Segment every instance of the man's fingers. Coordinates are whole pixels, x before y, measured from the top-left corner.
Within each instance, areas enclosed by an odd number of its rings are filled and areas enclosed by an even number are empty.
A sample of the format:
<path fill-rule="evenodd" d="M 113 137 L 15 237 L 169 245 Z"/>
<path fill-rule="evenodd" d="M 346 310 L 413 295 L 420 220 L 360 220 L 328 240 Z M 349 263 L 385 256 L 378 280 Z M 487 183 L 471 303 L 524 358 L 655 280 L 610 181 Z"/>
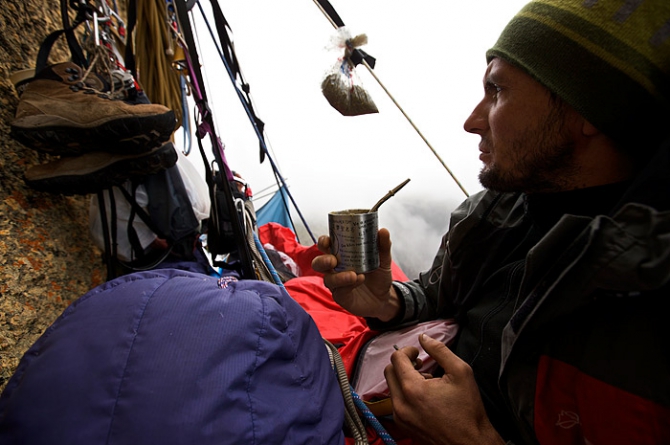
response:
<path fill-rule="evenodd" d="M 336 257 L 330 253 L 330 237 L 326 235 L 323 235 L 318 238 L 317 247 L 323 254 L 314 258 L 312 262 L 312 267 L 315 271 L 323 273 L 331 270 L 336 267 L 337 263 Z M 391 245 L 390 234 L 388 230 L 383 228 L 378 231 L 378 240 L 380 263 L 380 268 L 390 270 L 392 261 L 391 252 Z"/>
<path fill-rule="evenodd" d="M 384 369 L 384 376 L 387 382 L 389 389 L 391 393 L 397 392 L 399 388 L 399 383 L 397 378 L 395 375 L 392 365 L 387 365 Z"/>
<path fill-rule="evenodd" d="M 380 268 L 390 270 L 392 261 L 391 252 L 391 245 L 390 234 L 388 230 L 384 228 L 381 228 L 378 233 L 379 259 L 380 257 Z"/>
<path fill-rule="evenodd" d="M 315 257 L 312 261 L 312 267 L 315 271 L 324 273 L 330 271 L 337 265 L 337 261 L 336 257 L 330 254 L 320 255 Z"/>
<path fill-rule="evenodd" d="M 390 356 L 391 363 L 395 368 L 399 378 L 403 379 L 410 373 L 419 375 L 417 374 L 416 369 L 419 352 L 417 348 L 410 346 L 399 349 Z"/>
<path fill-rule="evenodd" d="M 469 365 L 452 352 L 445 344 L 422 333 L 419 337 L 419 341 L 425 352 L 429 354 L 434 359 L 438 365 L 444 369 L 445 373 L 451 376 L 460 376 L 471 371 Z"/>
<path fill-rule="evenodd" d="M 330 253 L 330 237 L 327 235 L 321 235 L 318 239 L 317 246 L 320 251 L 324 253 Z"/>
<path fill-rule="evenodd" d="M 334 301 L 347 310 L 352 307 L 355 289 L 362 284 L 365 278 L 363 274 L 357 274 L 352 271 L 345 271 L 347 272 L 335 273 L 326 273 L 323 278 L 324 284 L 330 291 Z"/>
<path fill-rule="evenodd" d="M 392 365 L 387 365 L 384 370 L 384 374 L 389 390 L 392 401 L 394 407 L 399 406 L 405 403 L 405 399 L 404 394 L 401 388 L 400 383 Z"/>

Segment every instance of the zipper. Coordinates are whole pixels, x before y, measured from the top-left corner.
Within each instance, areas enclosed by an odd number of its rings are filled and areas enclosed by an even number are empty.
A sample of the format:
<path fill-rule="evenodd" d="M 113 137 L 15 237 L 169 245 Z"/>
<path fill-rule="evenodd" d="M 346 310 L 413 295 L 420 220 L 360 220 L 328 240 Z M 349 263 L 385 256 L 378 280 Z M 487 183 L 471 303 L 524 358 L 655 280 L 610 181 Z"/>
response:
<path fill-rule="evenodd" d="M 485 329 L 489 321 L 507 305 L 510 299 L 512 290 L 512 284 L 516 275 L 521 272 L 523 272 L 525 261 L 525 259 L 524 259 L 511 263 L 511 268 L 507 274 L 505 282 L 505 287 L 504 296 L 498 299 L 498 304 L 494 307 L 484 316 L 480 325 L 479 345 L 477 351 L 469 362 L 470 366 L 472 366 L 479 356 L 484 344 L 484 338 Z"/>

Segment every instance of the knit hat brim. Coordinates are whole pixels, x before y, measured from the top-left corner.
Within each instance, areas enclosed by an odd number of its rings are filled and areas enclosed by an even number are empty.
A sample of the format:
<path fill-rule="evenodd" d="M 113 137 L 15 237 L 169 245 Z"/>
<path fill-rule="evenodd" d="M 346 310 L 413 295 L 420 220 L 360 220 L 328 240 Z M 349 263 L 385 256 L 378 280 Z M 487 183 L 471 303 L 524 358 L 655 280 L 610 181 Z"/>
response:
<path fill-rule="evenodd" d="M 487 61 L 497 56 L 522 69 L 565 101 L 601 131 L 617 141 L 628 144 L 641 129 L 647 130 L 652 126 L 666 127 L 670 117 L 670 75 L 658 66 L 658 61 L 649 59 L 647 51 L 641 51 L 610 32 L 593 18 L 598 16 L 591 12 L 580 15 L 563 6 L 567 1 L 534 1 L 525 6 L 509 23 L 494 46 L 487 53 Z"/>

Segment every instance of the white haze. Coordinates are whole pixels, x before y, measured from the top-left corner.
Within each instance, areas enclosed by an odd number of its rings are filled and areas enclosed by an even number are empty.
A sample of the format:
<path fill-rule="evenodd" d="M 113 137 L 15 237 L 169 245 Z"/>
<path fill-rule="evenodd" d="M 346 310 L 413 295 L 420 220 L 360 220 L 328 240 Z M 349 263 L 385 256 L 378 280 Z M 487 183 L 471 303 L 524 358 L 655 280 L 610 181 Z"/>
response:
<path fill-rule="evenodd" d="M 335 31 L 313 1 L 240 0 L 219 2 L 232 29 L 236 51 L 245 79 L 249 83 L 256 112 L 266 124 L 265 130 L 271 154 L 315 237 L 327 233 L 327 212 L 349 208 L 369 208 L 388 191 L 409 177 L 412 181 L 379 209 L 380 225 L 391 231 L 394 259 L 411 279 L 429 267 L 448 224 L 449 214 L 466 196 L 379 84 L 362 65 L 356 70 L 379 110 L 378 114 L 345 118 L 330 106 L 319 89 L 323 78 L 338 56 L 326 50 Z M 437 0 L 330 0 L 352 34 L 366 33 L 369 44 L 360 48 L 377 58 L 375 74 L 470 194 L 481 189 L 477 177 L 480 167 L 477 136 L 467 134 L 461 126 L 482 95 L 481 81 L 486 64 L 484 54 L 525 0 L 471 0 L 464 2 Z M 256 194 L 275 182 L 269 162 L 259 163 L 259 143 L 196 7 L 194 11 L 210 102 L 229 165 L 248 180 Z M 190 158 L 195 165 L 202 164 L 195 143 Z M 299 228 L 300 241 L 308 246 L 313 241 Z M 297 213 L 293 211 L 294 221 L 301 226 Z"/>

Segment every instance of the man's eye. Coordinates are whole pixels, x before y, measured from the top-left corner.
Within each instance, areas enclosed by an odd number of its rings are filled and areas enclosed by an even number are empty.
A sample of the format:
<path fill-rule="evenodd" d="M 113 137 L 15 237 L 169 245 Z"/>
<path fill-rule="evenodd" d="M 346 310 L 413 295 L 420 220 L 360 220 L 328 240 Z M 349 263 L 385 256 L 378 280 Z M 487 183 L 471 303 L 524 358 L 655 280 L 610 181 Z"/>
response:
<path fill-rule="evenodd" d="M 501 92 L 501 90 L 502 90 L 500 86 L 492 82 L 486 82 L 485 87 L 485 92 L 488 94 L 495 95 Z"/>

